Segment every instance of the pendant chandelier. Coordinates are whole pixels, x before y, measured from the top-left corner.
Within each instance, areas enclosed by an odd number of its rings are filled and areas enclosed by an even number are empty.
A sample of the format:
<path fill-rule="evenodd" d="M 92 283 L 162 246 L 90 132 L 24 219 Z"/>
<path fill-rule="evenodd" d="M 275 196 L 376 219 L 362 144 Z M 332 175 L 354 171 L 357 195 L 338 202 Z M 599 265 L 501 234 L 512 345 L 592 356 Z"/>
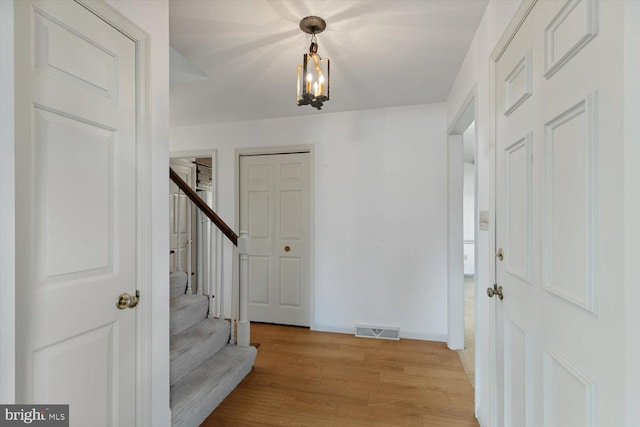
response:
<path fill-rule="evenodd" d="M 315 16 L 309 16 L 302 19 L 299 25 L 301 30 L 312 35 L 309 53 L 303 55 L 303 64 L 298 66 L 297 71 L 297 102 L 298 106 L 309 105 L 320 110 L 325 102 L 329 100 L 329 59 L 323 59 L 317 54 L 318 46 L 316 35 L 322 32 L 326 27 L 326 23 L 322 18 Z"/>

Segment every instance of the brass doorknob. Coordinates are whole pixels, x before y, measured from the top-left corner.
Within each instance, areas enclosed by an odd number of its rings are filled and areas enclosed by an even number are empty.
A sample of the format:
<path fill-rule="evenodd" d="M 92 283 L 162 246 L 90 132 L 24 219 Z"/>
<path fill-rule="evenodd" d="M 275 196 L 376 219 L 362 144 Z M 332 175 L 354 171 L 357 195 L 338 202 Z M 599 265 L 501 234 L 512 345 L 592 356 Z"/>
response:
<path fill-rule="evenodd" d="M 502 286 L 498 286 L 497 284 L 494 284 L 493 288 L 487 288 L 487 293 L 488 297 L 498 296 L 498 297 L 501 301 L 504 297 L 502 290 L 503 290 Z"/>
<path fill-rule="evenodd" d="M 287 252 L 291 251 L 290 250 L 290 248 L 288 245 L 284 247 L 284 251 Z"/>
<path fill-rule="evenodd" d="M 139 301 L 139 294 L 140 293 L 136 292 L 136 296 L 133 296 L 127 293 L 124 293 L 120 295 L 116 303 L 117 308 L 122 310 L 126 308 L 132 308 L 136 307 Z"/>

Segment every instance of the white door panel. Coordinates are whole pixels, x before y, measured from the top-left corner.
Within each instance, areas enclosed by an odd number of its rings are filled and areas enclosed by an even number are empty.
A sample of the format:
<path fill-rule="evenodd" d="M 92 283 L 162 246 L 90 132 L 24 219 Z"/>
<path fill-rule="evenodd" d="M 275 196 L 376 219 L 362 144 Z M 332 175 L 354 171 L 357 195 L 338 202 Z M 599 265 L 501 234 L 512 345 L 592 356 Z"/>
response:
<path fill-rule="evenodd" d="M 241 169 L 240 186 L 240 207 L 241 229 L 247 231 L 251 240 L 249 258 L 250 283 L 249 308 L 249 320 L 294 325 L 309 326 L 309 162 L 307 153 L 294 154 L 251 156 L 242 156 L 240 162 Z"/>
<path fill-rule="evenodd" d="M 622 112 L 622 37 L 623 3 L 588 0 L 538 1 L 496 64 L 496 247 L 504 249 L 504 259 L 497 262 L 496 274 L 498 285 L 503 286 L 504 300 L 497 300 L 498 372 L 498 425 L 568 427 L 623 425 L 624 360 L 623 319 L 619 299 L 622 294 L 622 187 L 623 167 L 621 122 Z"/>
<path fill-rule="evenodd" d="M 308 153 L 278 156 L 274 158 L 275 176 L 275 256 L 278 261 L 275 266 L 276 287 L 275 298 L 275 323 L 309 326 L 309 258 L 309 174 Z"/>
<path fill-rule="evenodd" d="M 271 156 L 253 156 L 249 157 L 241 157 L 240 198 L 240 227 L 242 231 L 247 231 L 251 243 L 248 257 L 249 267 L 249 321 L 273 322 L 274 293 L 273 284 L 273 258 L 272 253 L 274 242 L 274 230 L 273 217 L 275 209 L 273 205 L 274 201 L 273 186 L 273 160 Z"/>
<path fill-rule="evenodd" d="M 118 310 L 115 303 L 121 293 L 136 294 L 135 155 L 135 43 L 76 2 L 22 1 L 15 3 L 16 24 L 16 64 L 16 138 L 16 166 L 20 173 L 17 182 L 17 249 L 16 254 L 17 308 L 17 398 L 19 403 L 53 403 L 70 404 L 71 426 L 129 426 L 135 423 L 135 310 Z"/>
<path fill-rule="evenodd" d="M 190 243 L 190 239 L 188 227 L 188 217 L 193 211 L 189 205 L 191 203 L 186 195 L 179 190 L 176 184 L 170 181 L 170 250 L 172 251 L 170 259 L 170 271 L 175 272 L 179 264 L 182 272 L 190 272 L 191 268 L 188 264 L 188 252 Z M 195 166 L 188 161 L 178 160 L 171 160 L 170 166 L 183 180 L 193 188 L 195 187 Z M 177 262 L 180 255 L 180 263 Z"/>

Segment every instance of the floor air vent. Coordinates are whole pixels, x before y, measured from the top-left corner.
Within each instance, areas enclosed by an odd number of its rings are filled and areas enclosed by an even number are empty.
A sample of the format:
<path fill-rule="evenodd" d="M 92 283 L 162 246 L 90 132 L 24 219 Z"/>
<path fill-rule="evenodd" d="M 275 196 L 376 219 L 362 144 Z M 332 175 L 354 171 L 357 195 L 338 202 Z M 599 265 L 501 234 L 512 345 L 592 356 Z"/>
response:
<path fill-rule="evenodd" d="M 373 338 L 395 340 L 399 340 L 399 328 L 389 327 L 370 326 L 362 325 L 356 325 L 356 336 L 359 337 Z"/>

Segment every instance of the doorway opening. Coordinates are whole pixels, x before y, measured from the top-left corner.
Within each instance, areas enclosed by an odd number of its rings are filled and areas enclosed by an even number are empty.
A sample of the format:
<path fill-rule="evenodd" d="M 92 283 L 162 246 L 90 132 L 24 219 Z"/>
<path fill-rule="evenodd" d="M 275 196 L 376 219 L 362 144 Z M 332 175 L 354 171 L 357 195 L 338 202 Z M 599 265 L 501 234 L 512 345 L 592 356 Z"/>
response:
<path fill-rule="evenodd" d="M 477 322 L 477 302 L 476 298 L 478 286 L 478 247 L 477 242 L 479 218 L 478 209 L 477 136 L 475 123 L 476 113 L 476 89 L 474 88 L 468 96 L 449 128 L 448 135 L 448 338 L 448 347 L 453 350 L 458 350 L 461 361 L 471 384 L 475 389 L 476 377 L 476 354 L 475 350 Z"/>
<path fill-rule="evenodd" d="M 209 296 L 210 305 L 209 309 L 210 317 L 225 317 L 225 307 L 222 271 L 221 247 L 223 240 L 220 230 L 198 209 L 187 198 L 174 183 L 170 182 L 169 200 L 170 206 L 170 275 L 172 284 L 186 280 L 186 293 L 190 293 Z M 176 153 L 171 156 L 170 166 L 213 210 L 217 212 L 217 198 L 216 159 L 215 152 L 206 153 Z"/>
<path fill-rule="evenodd" d="M 476 262 L 475 258 L 476 250 L 475 228 L 476 192 L 476 172 L 475 149 L 476 142 L 475 133 L 475 121 L 473 121 L 462 135 L 463 153 L 463 241 L 464 307 L 464 348 L 458 351 L 464 370 L 473 387 L 475 382 L 475 291 Z"/>

